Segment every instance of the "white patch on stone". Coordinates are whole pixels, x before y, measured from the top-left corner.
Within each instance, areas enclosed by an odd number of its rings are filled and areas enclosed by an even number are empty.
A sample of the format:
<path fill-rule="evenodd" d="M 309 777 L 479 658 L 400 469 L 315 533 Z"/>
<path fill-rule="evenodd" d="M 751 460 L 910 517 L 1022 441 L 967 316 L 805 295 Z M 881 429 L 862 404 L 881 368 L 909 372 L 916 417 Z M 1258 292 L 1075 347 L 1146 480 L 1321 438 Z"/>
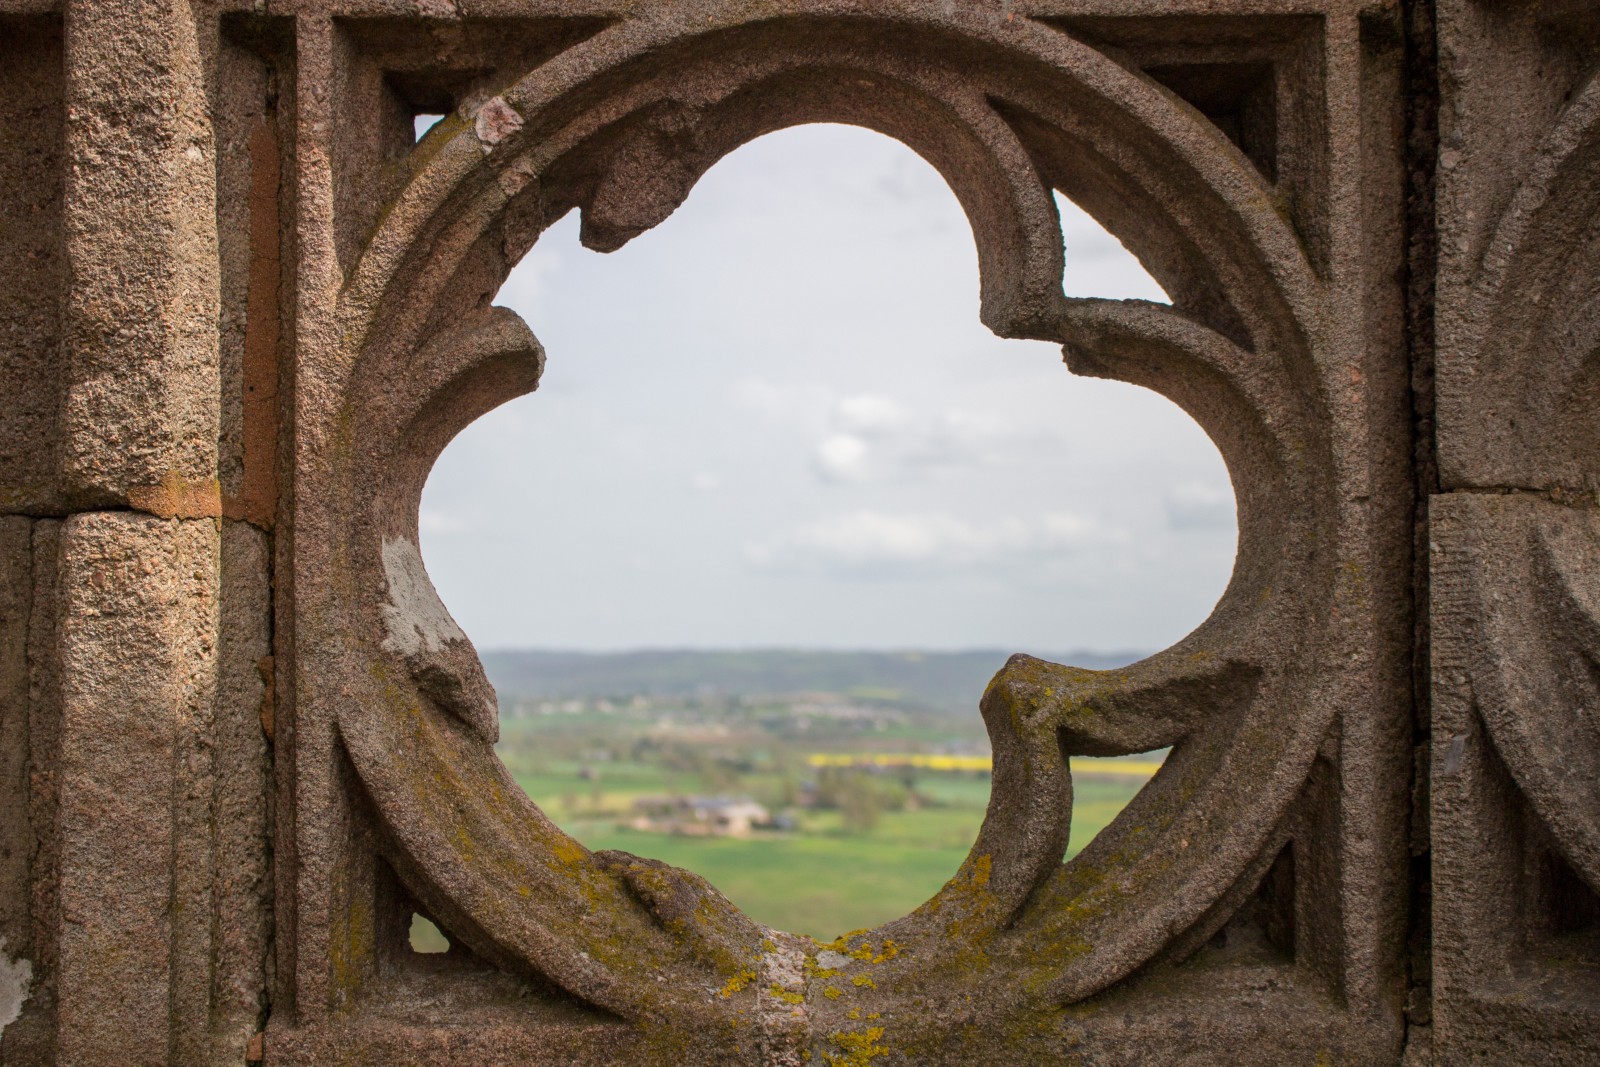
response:
<path fill-rule="evenodd" d="M 467 642 L 467 637 L 448 613 L 429 580 L 418 547 L 408 539 L 397 538 L 383 540 L 382 555 L 390 600 L 382 609 L 387 635 L 382 648 L 405 656 L 441 650 L 453 642 Z"/>
<path fill-rule="evenodd" d="M 768 929 L 768 939 L 774 947 L 762 955 L 758 967 L 756 1007 L 760 1029 L 761 1061 L 764 1067 L 803 1067 L 809 1060 L 812 1027 L 805 1001 L 807 982 L 805 969 L 806 953 L 796 936 Z"/>
<path fill-rule="evenodd" d="M 522 128 L 524 123 L 520 114 L 505 101 L 503 97 L 496 96 L 486 101 L 479 110 L 475 120 L 475 131 L 486 153 Z"/>
<path fill-rule="evenodd" d="M 32 966 L 30 961 L 24 959 L 10 960 L 6 957 L 4 940 L 0 937 L 0 1033 L 20 1016 L 23 1005 L 29 995 L 32 977 Z"/>

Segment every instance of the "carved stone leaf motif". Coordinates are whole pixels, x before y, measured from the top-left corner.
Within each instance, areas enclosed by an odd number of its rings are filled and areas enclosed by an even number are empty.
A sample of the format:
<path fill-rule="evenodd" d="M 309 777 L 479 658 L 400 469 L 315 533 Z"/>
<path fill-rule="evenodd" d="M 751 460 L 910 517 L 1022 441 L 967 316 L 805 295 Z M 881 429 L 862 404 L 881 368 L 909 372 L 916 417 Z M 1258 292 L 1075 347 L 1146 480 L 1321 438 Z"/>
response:
<path fill-rule="evenodd" d="M 390 515 L 391 530 L 381 540 L 380 555 L 387 596 L 380 606 L 383 630 L 382 650 L 401 659 L 408 674 L 423 693 L 491 743 L 498 739 L 498 700 L 468 639 L 438 597 L 428 577 L 418 546 L 416 506 L 429 469 L 442 447 L 483 409 L 535 389 L 544 364 L 544 351 L 522 320 L 505 308 L 473 313 L 433 336 L 406 369 L 403 388 L 390 388 L 370 445 L 405 454 L 406 462 L 395 463 L 382 487 L 386 500 L 400 505 Z"/>
<path fill-rule="evenodd" d="M 1472 690 L 1493 747 L 1576 871 L 1600 892 L 1600 519 L 1591 510 L 1560 505 L 1532 497 L 1473 496 L 1452 498 L 1445 519 L 1454 547 L 1439 563 L 1444 582 L 1460 583 L 1471 609 L 1462 615 L 1473 635 Z M 1449 751 L 1453 738 L 1440 738 L 1437 760 L 1446 771 L 1462 757 Z"/>
<path fill-rule="evenodd" d="M 1441 454 L 1442 475 L 1449 485 L 1493 485 L 1500 494 L 1454 493 L 1436 499 L 1435 567 L 1445 588 L 1458 590 L 1468 608 L 1455 614 L 1471 649 L 1466 682 L 1495 751 L 1572 866 L 1593 889 L 1600 890 L 1600 536 L 1591 491 L 1600 472 L 1595 419 L 1600 389 L 1600 240 L 1600 195 L 1590 177 L 1600 165 L 1600 79 L 1592 75 L 1577 85 L 1528 162 L 1457 298 L 1439 378 L 1441 424 L 1457 427 Z M 1435 773 L 1456 774 L 1464 755 L 1465 735 L 1436 737 Z M 1509 488 L 1552 490 L 1551 497 L 1502 492 Z M 1459 151 L 1448 147 L 1447 166 L 1456 164 Z"/>
<path fill-rule="evenodd" d="M 1473 428 L 1473 433 L 1458 435 L 1441 455 L 1442 475 L 1448 485 L 1511 486 L 1542 489 L 1594 485 L 1600 476 L 1600 317 L 1600 191 L 1589 177 L 1600 169 L 1600 77 L 1590 77 L 1575 93 L 1539 147 L 1476 266 L 1469 291 L 1461 295 L 1457 331 L 1447 338 L 1451 368 L 1439 378 L 1440 421 Z"/>
<path fill-rule="evenodd" d="M 1299 653 L 1317 642 L 1336 589 L 1334 467 L 1317 382 L 1326 315 L 1321 288 L 1293 231 L 1267 204 L 1260 172 L 1170 94 L 1055 28 L 958 11 L 964 40 L 953 49 L 946 28 L 904 13 L 890 32 L 875 20 L 781 20 L 680 36 L 646 20 L 603 30 L 495 98 L 491 141 L 464 122 L 432 153 L 380 225 L 340 297 L 347 366 L 341 428 L 330 435 L 330 461 L 349 504 L 334 590 L 319 606 L 346 634 L 339 736 L 391 839 L 389 858 L 412 894 L 478 954 L 510 970 L 530 971 L 621 1017 L 736 1034 L 754 1016 L 769 1046 L 800 1049 L 822 1032 L 857 1033 L 845 1015 L 938 985 L 960 999 L 1035 1014 L 1102 989 L 1147 961 L 1257 863 L 1329 726 L 1333 705 L 1312 695 Z M 1091 672 L 1015 657 L 981 702 L 995 752 L 994 798 L 976 846 L 950 884 L 914 914 L 819 952 L 751 921 L 697 876 L 623 854 L 590 854 L 530 804 L 493 756 L 493 699 L 475 656 L 433 593 L 416 552 L 416 508 L 429 466 L 451 436 L 482 412 L 536 385 L 543 352 L 514 314 L 482 305 L 548 223 L 577 206 L 591 246 L 612 249 L 666 217 L 714 161 L 758 134 L 806 121 L 853 121 L 905 141 L 944 174 L 972 222 L 979 249 L 982 320 L 999 334 L 1060 340 L 1074 369 L 1160 390 L 1196 417 L 1220 445 L 1235 477 L 1242 539 L 1234 580 L 1211 618 L 1178 646 L 1123 671 Z M 1061 237 L 1050 186 L 1069 193 L 1151 257 L 1179 308 L 1063 298 Z M 1111 754 L 1175 745 L 1169 763 L 1121 819 L 1072 864 L 1062 865 L 1072 807 L 1068 753 Z M 804 977 L 826 957 L 864 978 L 844 1004 L 814 996 Z M 932 1019 L 924 1033 L 897 1035 L 903 1049 L 938 1040 L 944 1023 Z"/>

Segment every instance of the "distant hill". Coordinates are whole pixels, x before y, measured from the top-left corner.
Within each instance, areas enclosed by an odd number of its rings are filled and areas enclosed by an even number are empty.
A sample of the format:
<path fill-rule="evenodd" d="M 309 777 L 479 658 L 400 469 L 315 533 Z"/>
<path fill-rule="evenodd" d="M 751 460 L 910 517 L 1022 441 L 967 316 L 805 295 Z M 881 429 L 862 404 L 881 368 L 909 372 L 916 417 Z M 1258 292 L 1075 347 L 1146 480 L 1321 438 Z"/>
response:
<path fill-rule="evenodd" d="M 595 653 L 536 650 L 498 650 L 481 653 L 490 682 L 503 698 L 615 698 L 639 695 L 676 698 L 713 695 L 748 697 L 814 692 L 837 693 L 954 713 L 971 713 L 991 677 L 1003 666 L 1010 652 L 995 650 L 949 652 L 770 650 L 665 650 Z M 1079 652 L 1040 656 L 1091 670 L 1120 666 L 1142 658 L 1140 653 L 1108 654 Z"/>

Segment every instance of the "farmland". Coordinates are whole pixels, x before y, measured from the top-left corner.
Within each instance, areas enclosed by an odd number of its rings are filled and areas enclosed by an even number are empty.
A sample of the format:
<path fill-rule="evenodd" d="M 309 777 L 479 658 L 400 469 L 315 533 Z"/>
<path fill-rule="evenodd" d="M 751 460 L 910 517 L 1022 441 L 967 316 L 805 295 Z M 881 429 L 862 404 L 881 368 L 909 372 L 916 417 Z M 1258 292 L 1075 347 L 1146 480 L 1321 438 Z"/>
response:
<path fill-rule="evenodd" d="M 957 869 L 977 835 L 990 789 L 987 776 L 931 773 L 917 787 L 942 799 L 946 806 L 882 814 L 870 829 L 845 833 L 838 813 L 822 813 L 802 822 L 798 832 L 754 835 L 745 839 L 643 833 L 617 828 L 616 819 L 597 813 L 602 810 L 620 811 L 632 795 L 627 788 L 651 780 L 650 767 L 620 766 L 619 790 L 573 792 L 588 785 L 552 772 L 518 777 L 524 788 L 561 826 L 593 849 L 619 849 L 654 858 L 701 873 L 754 918 L 769 925 L 829 941 L 840 932 L 873 926 L 907 913 L 934 893 Z M 1076 773 L 1071 852 L 1075 853 L 1120 811 L 1146 779 L 1138 774 L 1089 775 Z M 562 806 L 562 793 L 582 797 L 575 811 Z"/>
<path fill-rule="evenodd" d="M 828 940 L 845 931 L 875 926 L 913 910 L 955 873 L 976 838 L 990 794 L 989 745 L 976 705 L 985 683 L 1006 658 L 1001 653 L 635 653 L 607 656 L 552 653 L 491 653 L 483 658 L 501 699 L 501 741 L 496 749 L 515 780 L 549 817 L 591 849 L 617 849 L 664 861 L 702 874 L 752 917 L 771 926 Z M 1159 766 L 1163 753 L 1113 760 L 1073 759 L 1075 796 L 1069 856 L 1107 825 Z M 419 949 L 439 935 L 417 928 Z"/>

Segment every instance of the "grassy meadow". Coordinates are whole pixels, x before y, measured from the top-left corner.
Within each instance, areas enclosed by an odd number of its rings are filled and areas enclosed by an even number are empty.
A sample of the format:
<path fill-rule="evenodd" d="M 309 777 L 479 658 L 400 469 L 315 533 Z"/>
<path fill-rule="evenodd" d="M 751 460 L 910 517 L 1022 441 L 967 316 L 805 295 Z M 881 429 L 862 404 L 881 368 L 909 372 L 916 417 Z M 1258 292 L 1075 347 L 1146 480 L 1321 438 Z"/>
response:
<path fill-rule="evenodd" d="M 876 926 L 914 910 L 956 872 L 976 838 L 990 796 L 989 743 L 975 707 L 991 666 L 978 654 L 930 655 L 680 653 L 600 659 L 527 653 L 509 666 L 487 658 L 502 703 L 499 754 L 517 783 L 548 816 L 589 848 L 623 850 L 697 872 L 762 924 L 827 941 L 846 931 Z M 1076 853 L 1116 816 L 1159 766 L 1163 753 L 1113 760 L 1073 759 L 1074 800 L 1069 855 Z M 769 817 L 746 834 L 716 837 L 675 812 L 706 801 L 759 804 Z M 447 942 L 419 919 L 412 938 L 419 951 L 439 951 Z M 722 677 L 718 687 L 690 685 L 699 676 Z"/>
<path fill-rule="evenodd" d="M 871 927 L 905 914 L 930 897 L 956 871 L 977 836 L 990 795 L 989 775 L 978 771 L 920 771 L 914 789 L 929 802 L 915 810 L 883 810 L 868 826 L 847 828 L 839 811 L 801 811 L 791 832 L 757 833 L 747 838 L 697 837 L 632 830 L 620 824 L 641 798 L 704 791 L 700 779 L 650 763 L 614 762 L 595 767 L 573 761 L 544 761 L 536 771 L 512 753 L 506 761 L 523 790 L 564 829 L 592 849 L 619 849 L 698 872 L 759 922 L 826 941 L 848 930 Z M 1075 784 L 1070 854 L 1075 853 L 1116 816 L 1159 764 L 1154 762 L 1074 760 Z M 742 775 L 737 792 L 759 797 L 776 795 L 782 786 L 772 773 Z"/>

